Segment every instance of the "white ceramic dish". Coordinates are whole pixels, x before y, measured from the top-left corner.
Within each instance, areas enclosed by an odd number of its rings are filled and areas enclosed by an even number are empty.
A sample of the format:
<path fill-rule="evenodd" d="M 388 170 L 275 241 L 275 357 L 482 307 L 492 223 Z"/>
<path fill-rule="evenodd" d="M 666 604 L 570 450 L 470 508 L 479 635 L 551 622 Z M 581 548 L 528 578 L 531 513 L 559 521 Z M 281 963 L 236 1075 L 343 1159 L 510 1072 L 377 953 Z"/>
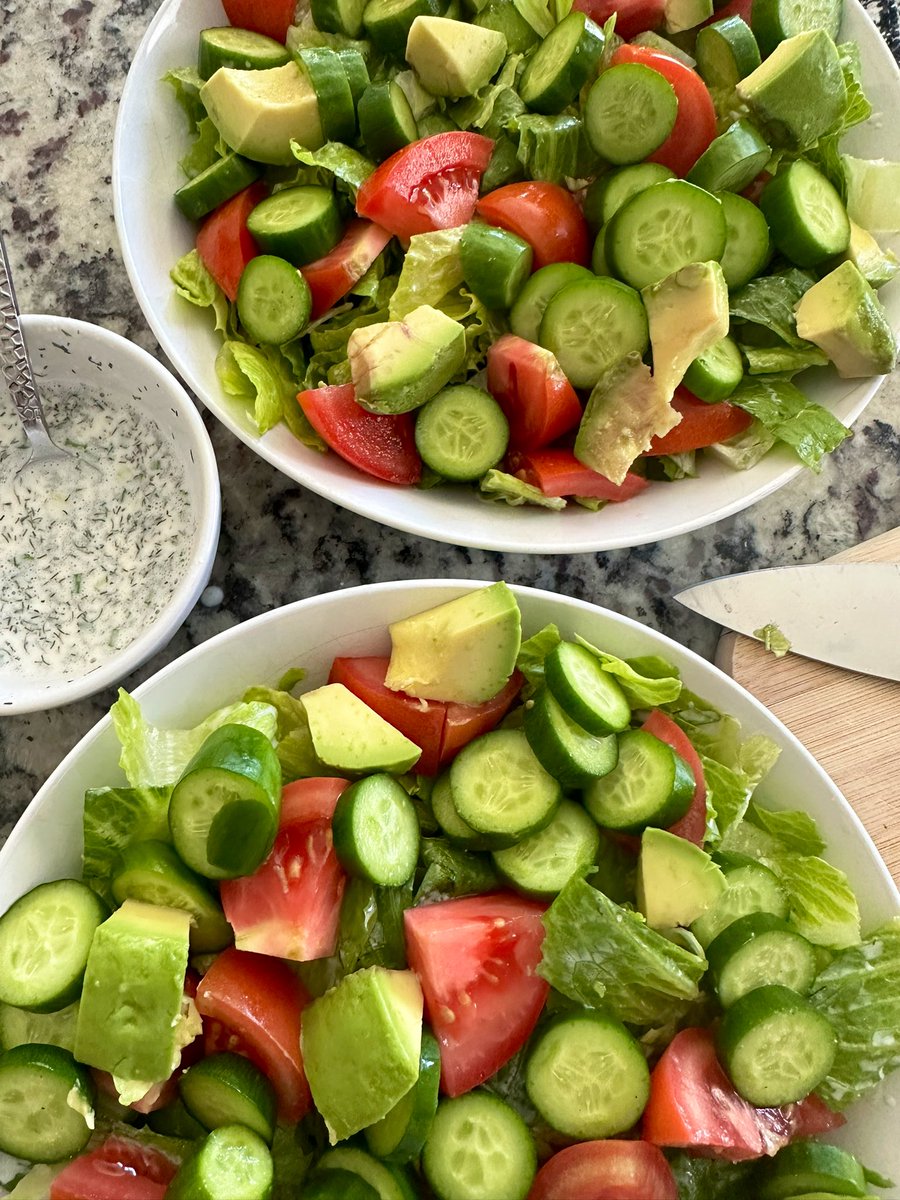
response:
<path fill-rule="evenodd" d="M 0 670 L 0 716 L 44 710 L 75 702 L 119 681 L 167 644 L 186 618 L 209 579 L 218 543 L 221 505 L 217 465 L 209 437 L 196 406 L 176 378 L 145 350 L 106 328 L 73 319 L 44 315 L 24 315 L 23 329 L 39 387 L 42 380 L 59 383 L 97 378 L 113 401 L 118 394 L 149 415 L 171 443 L 182 466 L 194 522 L 191 548 L 183 576 L 173 582 L 172 594 L 154 621 L 123 649 L 86 675 L 39 681 Z"/>
<path fill-rule="evenodd" d="M 169 665 L 135 691 L 148 718 L 154 723 L 176 727 L 193 725 L 213 708 L 237 698 L 249 684 L 276 681 L 288 666 L 307 667 L 309 687 L 324 683 L 332 659 L 336 654 L 385 653 L 390 648 L 386 624 L 447 600 L 477 585 L 469 581 L 406 581 L 351 589 L 309 599 L 268 613 L 217 636 Z M 661 635 L 629 619 L 584 602 L 533 589 L 517 588 L 526 634 L 553 620 L 567 637 L 577 631 L 596 644 L 626 656 L 656 653 L 678 665 L 687 686 L 740 720 L 746 733 L 763 732 L 782 746 L 782 755 L 760 793 L 772 807 L 788 807 L 802 800 L 828 842 L 828 858 L 847 872 L 860 902 L 866 930 L 900 912 L 900 895 L 860 822 L 838 790 L 799 742 L 743 689 L 703 659 Z M 116 741 L 109 718 L 102 719 L 63 761 L 29 806 L 0 853 L 0 912 L 38 882 L 80 873 L 81 796 L 87 787 L 122 782 Z M 900 1179 L 900 1143 L 895 1135 L 900 1076 L 898 1071 L 870 1098 L 854 1107 L 838 1138 L 874 1168 Z"/>
<path fill-rule="evenodd" d="M 717 462 L 704 462 L 700 478 L 653 486 L 633 500 L 592 513 L 573 505 L 560 513 L 483 502 L 467 489 L 441 488 L 419 491 L 381 483 L 360 473 L 332 454 L 322 456 L 305 448 L 282 425 L 259 438 L 241 405 L 225 397 L 215 376 L 214 362 L 219 343 L 208 314 L 177 298 L 167 272 L 193 244 L 194 227 L 178 213 L 170 197 L 183 180 L 177 164 L 189 141 L 185 119 L 163 77 L 167 70 L 195 62 L 199 30 L 226 22 L 219 0 L 164 0 L 137 52 L 122 95 L 114 144 L 113 189 L 116 220 L 129 277 L 143 312 L 163 348 L 188 385 L 230 430 L 274 466 L 306 487 L 344 507 L 398 529 L 448 543 L 519 553 L 581 553 L 650 543 L 706 526 L 745 508 L 787 483 L 801 468 L 788 450 L 775 451 L 751 471 L 735 472 Z M 865 87 L 877 113 L 892 114 L 900 101 L 900 72 L 879 34 L 857 0 L 848 0 L 842 37 L 859 43 Z M 875 392 L 881 380 L 842 381 L 829 369 L 803 385 L 810 395 L 852 425 Z M 893 123 L 876 118 L 847 137 L 846 148 L 861 157 L 897 157 Z M 895 326 L 900 327 L 900 278 L 882 292 Z"/>

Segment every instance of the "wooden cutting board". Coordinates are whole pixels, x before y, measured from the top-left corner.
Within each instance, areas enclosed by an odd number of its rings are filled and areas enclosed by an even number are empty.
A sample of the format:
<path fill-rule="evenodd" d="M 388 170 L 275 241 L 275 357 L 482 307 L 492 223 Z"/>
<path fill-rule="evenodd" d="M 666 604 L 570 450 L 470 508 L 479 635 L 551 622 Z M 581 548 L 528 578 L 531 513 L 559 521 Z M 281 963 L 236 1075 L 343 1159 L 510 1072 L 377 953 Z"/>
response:
<path fill-rule="evenodd" d="M 877 846 L 896 881 L 900 883 L 900 684 L 827 665 L 790 653 L 779 660 L 755 640 L 729 632 L 720 639 L 715 662 L 770 709 L 812 753 L 854 807 Z M 831 562 L 900 562 L 900 529 L 895 529 L 832 557 Z"/>

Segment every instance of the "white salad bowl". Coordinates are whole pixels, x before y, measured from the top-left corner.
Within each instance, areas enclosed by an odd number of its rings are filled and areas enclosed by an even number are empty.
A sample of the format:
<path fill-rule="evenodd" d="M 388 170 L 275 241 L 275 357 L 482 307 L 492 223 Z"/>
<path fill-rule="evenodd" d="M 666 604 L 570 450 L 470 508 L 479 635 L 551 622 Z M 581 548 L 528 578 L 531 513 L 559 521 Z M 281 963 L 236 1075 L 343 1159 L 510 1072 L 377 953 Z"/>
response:
<path fill-rule="evenodd" d="M 137 52 L 122 95 L 114 143 L 113 190 L 116 221 L 129 276 L 144 315 L 162 347 L 190 388 L 235 435 L 290 478 L 345 508 L 409 533 L 453 544 L 518 553 L 576 553 L 606 550 L 650 543 L 706 526 L 745 508 L 784 485 L 803 468 L 787 448 L 775 449 L 756 467 L 739 473 L 714 460 L 704 461 L 698 478 L 651 486 L 635 498 L 594 513 L 574 504 L 559 512 L 485 502 L 470 489 L 455 487 L 421 490 L 382 483 L 352 468 L 335 454 L 321 455 L 301 445 L 283 424 L 259 437 L 244 405 L 224 395 L 213 367 L 219 344 L 210 313 L 197 309 L 176 296 L 168 271 L 194 244 L 195 227 L 178 212 L 171 195 L 183 181 L 178 164 L 188 145 L 187 123 L 164 76 L 169 69 L 195 63 L 199 30 L 226 22 L 220 0 L 164 0 Z M 895 128 L 890 117 L 900 102 L 900 72 L 877 30 L 857 0 L 848 0 L 841 37 L 859 44 L 865 88 L 877 114 L 867 124 L 852 131 L 841 147 L 863 158 L 896 158 Z M 840 380 L 831 368 L 801 375 L 800 386 L 813 399 L 829 408 L 846 424 L 853 424 L 876 391 L 881 379 Z M 881 291 L 894 327 L 900 327 L 900 278 Z"/>
<path fill-rule="evenodd" d="M 39 388 L 43 382 L 85 387 L 88 398 L 92 383 L 104 392 L 112 405 L 119 399 L 153 420 L 171 446 L 182 469 L 191 523 L 183 535 L 189 539 L 182 576 L 170 580 L 171 591 L 150 625 L 136 629 L 132 641 L 87 672 L 74 669 L 38 679 L 0 666 L 0 717 L 49 709 L 78 701 L 118 682 L 166 645 L 183 623 L 209 579 L 219 538 L 221 507 L 218 470 L 211 442 L 198 409 L 181 384 L 160 362 L 136 344 L 105 328 L 75 319 L 46 315 L 25 315 L 21 322 Z"/>
<path fill-rule="evenodd" d="M 274 685 L 288 667 L 303 666 L 308 672 L 304 686 L 316 687 L 325 681 L 334 655 L 383 654 L 389 650 L 388 623 L 444 602 L 479 585 L 470 581 L 426 581 L 389 582 L 318 596 L 269 612 L 217 636 L 162 669 L 134 692 L 149 722 L 164 726 L 188 728 L 256 683 Z M 858 818 L 821 768 L 791 733 L 742 688 L 698 655 L 632 620 L 583 601 L 529 588 L 515 588 L 526 636 L 552 621 L 566 637 L 579 633 L 595 644 L 621 656 L 660 655 L 679 668 L 686 686 L 741 721 L 745 735 L 764 733 L 782 748 L 780 758 L 758 793 L 773 808 L 803 806 L 816 821 L 826 842 L 828 859 L 847 873 L 861 906 L 864 933 L 900 912 L 900 895 Z M 119 749 L 109 717 L 102 719 L 63 761 L 31 803 L 0 853 L 0 913 L 38 882 L 80 874 L 82 795 L 88 787 L 120 784 L 125 780 L 118 766 Z M 896 1072 L 866 1099 L 850 1108 L 847 1126 L 833 1136 L 872 1167 L 900 1179 L 900 1142 L 895 1135 L 900 1101 L 900 1072 Z"/>

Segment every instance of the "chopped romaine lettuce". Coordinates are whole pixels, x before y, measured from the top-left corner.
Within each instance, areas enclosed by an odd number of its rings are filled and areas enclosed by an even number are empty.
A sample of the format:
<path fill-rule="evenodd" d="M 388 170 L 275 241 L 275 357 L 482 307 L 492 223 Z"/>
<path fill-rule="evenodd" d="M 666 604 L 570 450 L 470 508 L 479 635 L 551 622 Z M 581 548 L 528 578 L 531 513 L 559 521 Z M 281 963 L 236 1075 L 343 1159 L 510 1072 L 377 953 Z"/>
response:
<path fill-rule="evenodd" d="M 514 89 L 518 67 L 523 62 L 523 55 L 515 54 L 509 56 L 495 80 L 481 89 L 474 96 L 458 101 L 452 108 L 452 117 L 460 127 L 482 130 L 489 136 L 495 137 L 506 127 L 510 121 L 525 111 L 525 106 Z"/>
<path fill-rule="evenodd" d="M 798 854 L 810 856 L 821 856 L 826 848 L 814 820 L 809 814 L 802 811 L 777 811 L 764 808 L 754 803 L 748 809 L 748 820 L 775 838 L 789 850 Z"/>
<path fill-rule="evenodd" d="M 223 343 L 216 358 L 215 368 L 218 379 L 226 394 L 246 400 L 253 404 L 253 417 L 259 433 L 263 434 L 281 421 L 288 405 L 297 406 L 285 373 L 279 370 L 279 364 L 261 349 L 241 341 L 229 340 Z"/>
<path fill-rule="evenodd" d="M 513 0 L 518 12 L 543 39 L 550 33 L 555 23 L 562 19 L 555 7 L 552 12 L 545 0 Z M 551 0 L 551 4 L 555 6 L 557 0 Z"/>
<path fill-rule="evenodd" d="M 652 708 L 671 703 L 676 700 L 681 691 L 682 684 L 676 668 L 657 657 L 628 661 L 598 649 L 579 635 L 575 635 L 577 641 L 599 659 L 604 670 L 616 677 L 632 708 Z M 668 674 L 660 674 L 659 670 L 667 670 Z"/>
<path fill-rule="evenodd" d="M 107 787 L 87 790 L 84 798 L 83 821 L 83 877 L 104 896 L 109 896 L 109 875 L 118 857 L 133 842 L 148 840 L 171 842 L 168 821 L 168 808 L 171 786 Z"/>
<path fill-rule="evenodd" d="M 515 667 L 525 676 L 527 688 L 522 694 L 526 698 L 544 682 L 544 659 L 562 640 L 556 624 L 549 624 L 521 643 Z"/>
<path fill-rule="evenodd" d="M 770 377 L 759 376 L 754 378 L 745 377 L 730 398 L 730 402 L 744 409 L 762 423 L 776 438 L 792 448 L 804 464 L 817 472 L 821 469 L 823 457 L 851 435 L 851 431 L 826 409 L 808 398 L 789 381 Z"/>
<path fill-rule="evenodd" d="M 498 886 L 498 879 L 489 860 L 452 845 L 443 838 L 428 838 L 421 841 L 421 860 L 427 868 L 414 896 L 416 905 L 489 891 Z"/>
<path fill-rule="evenodd" d="M 798 268 L 790 269 L 754 279 L 732 293 L 729 298 L 729 310 L 733 319 L 767 328 L 789 346 L 797 348 L 809 348 L 809 343 L 797 336 L 794 309 L 803 295 L 816 282 L 813 275 Z"/>
<path fill-rule="evenodd" d="M 180 167 L 188 179 L 194 178 L 228 152 L 228 147 L 222 140 L 216 127 L 209 118 L 205 117 L 198 124 L 196 137 L 189 150 L 179 162 Z"/>
<path fill-rule="evenodd" d="M 292 139 L 290 148 L 296 159 L 307 166 L 318 168 L 329 172 L 346 187 L 354 200 L 361 185 L 375 169 L 375 164 L 356 150 L 339 142 L 327 142 L 318 150 L 309 150 Z"/>
<path fill-rule="evenodd" d="M 200 98 L 199 92 L 204 82 L 195 66 L 171 69 L 163 78 L 163 81 L 171 85 L 174 91 L 176 100 L 186 114 L 193 129 L 197 129 L 202 121 L 207 118 L 206 110 Z"/>
<path fill-rule="evenodd" d="M 707 850 L 718 848 L 722 841 L 736 824 L 741 821 L 746 813 L 752 791 L 752 786 L 745 775 L 712 758 L 701 755 L 704 777 L 707 788 L 707 830 L 704 844 Z"/>
<path fill-rule="evenodd" d="M 533 114 L 524 114 L 515 119 L 514 124 L 519 136 L 517 156 L 528 178 L 561 184 L 568 178 L 574 178 L 579 174 L 580 152 L 583 131 L 581 119 L 566 113 L 550 117 Z"/>
<path fill-rule="evenodd" d="M 705 449 L 705 453 L 717 459 L 735 470 L 746 470 L 756 465 L 775 444 L 777 439 L 755 418 L 747 429 L 724 442 L 717 443 Z"/>
<path fill-rule="evenodd" d="M 874 232 L 900 232 L 900 163 L 881 160 L 866 160 L 843 154 L 841 160 L 847 183 L 847 206 L 850 217 L 865 229 Z"/>
<path fill-rule="evenodd" d="M 245 703 L 259 702 L 271 705 L 277 713 L 276 750 L 282 770 L 283 783 L 287 783 L 303 777 L 312 777 L 324 772 L 322 765 L 314 749 L 305 708 L 301 700 L 290 695 L 288 691 L 257 686 L 248 690 L 242 698 Z"/>
<path fill-rule="evenodd" d="M 771 652 L 777 657 L 783 657 L 791 650 L 791 642 L 783 633 L 776 624 L 770 623 L 752 632 L 753 636 L 761 642 L 766 650 Z"/>
<path fill-rule="evenodd" d="M 679 1200 L 756 1200 L 757 1189 L 751 1182 L 755 1167 L 754 1162 L 739 1162 L 735 1163 L 700 1157 L 681 1151 L 675 1151 L 668 1160 L 677 1184 Z"/>
<path fill-rule="evenodd" d="M 484 498 L 495 501 L 501 501 L 513 506 L 531 504 L 556 510 L 563 510 L 566 506 L 565 498 L 547 496 L 539 489 L 515 476 L 496 469 L 491 469 L 479 480 L 479 491 Z"/>
<path fill-rule="evenodd" d="M 750 375 L 795 373 L 813 366 L 826 366 L 829 360 L 825 354 L 815 346 L 807 345 L 795 347 L 786 345 L 769 347 L 741 344 L 741 350 L 747 362 L 747 370 Z"/>
<path fill-rule="evenodd" d="M 460 226 L 411 236 L 396 288 L 389 302 L 389 316 L 391 320 L 400 320 L 422 304 L 438 306 L 448 293 L 463 283 L 463 272 L 460 254 L 460 244 L 465 226 Z"/>
<path fill-rule="evenodd" d="M 200 257 L 196 249 L 192 249 L 177 262 L 170 272 L 170 276 L 175 286 L 177 294 L 189 302 L 200 308 L 212 308 L 215 316 L 215 327 L 217 331 L 229 330 L 230 307 L 227 298 L 213 278 Z"/>

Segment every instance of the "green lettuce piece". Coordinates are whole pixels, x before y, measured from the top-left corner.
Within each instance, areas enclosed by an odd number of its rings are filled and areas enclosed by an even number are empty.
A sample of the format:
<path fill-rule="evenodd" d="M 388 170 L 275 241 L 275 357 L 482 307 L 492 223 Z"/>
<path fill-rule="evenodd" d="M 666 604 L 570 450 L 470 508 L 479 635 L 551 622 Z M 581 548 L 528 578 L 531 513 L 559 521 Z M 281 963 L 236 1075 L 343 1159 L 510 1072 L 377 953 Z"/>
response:
<path fill-rule="evenodd" d="M 556 23 L 563 18 L 551 12 L 546 0 L 514 0 L 515 7 L 519 14 L 543 39 L 550 33 Z"/>
<path fill-rule="evenodd" d="M 765 649 L 780 658 L 786 655 L 791 649 L 791 642 L 783 633 L 776 624 L 770 623 L 752 632 L 754 637 L 763 643 Z"/>
<path fill-rule="evenodd" d="M 539 489 L 512 475 L 497 469 L 490 469 L 479 481 L 479 494 L 485 499 L 504 502 L 512 506 L 531 504 L 555 510 L 563 510 L 566 506 L 565 498 L 547 496 Z"/>
<path fill-rule="evenodd" d="M 683 1151 L 675 1151 L 669 1158 L 669 1164 L 676 1181 L 679 1200 L 756 1200 L 758 1192 L 753 1180 L 756 1164 L 752 1162 L 731 1163 L 710 1158 L 702 1158 Z"/>
<path fill-rule="evenodd" d="M 862 71 L 859 47 L 854 41 L 837 44 L 838 57 L 840 61 L 847 93 L 847 103 L 839 124 L 828 133 L 832 136 L 841 136 L 851 128 L 866 121 L 871 117 L 873 110 L 872 106 L 865 94 L 862 85 Z"/>
<path fill-rule="evenodd" d="M 242 724 L 256 729 L 274 741 L 277 728 L 277 713 L 271 704 L 258 702 L 229 704 L 209 714 L 202 722 L 190 729 L 165 729 L 154 726 L 147 721 L 137 700 L 120 687 L 117 700 L 109 710 L 114 729 L 122 748 L 119 763 L 133 789 L 165 788 L 175 784 L 192 757 L 211 733 L 224 724 Z"/>
<path fill-rule="evenodd" d="M 426 838 L 421 841 L 420 857 L 426 868 L 424 875 L 415 893 L 415 906 L 449 898 L 475 894 L 492 890 L 498 886 L 498 878 L 488 858 L 455 847 L 443 838 Z"/>
<path fill-rule="evenodd" d="M 271 1200 L 293 1200 L 302 1193 L 303 1182 L 317 1155 L 315 1146 L 311 1144 L 304 1128 L 304 1123 L 288 1125 L 277 1123 L 271 1147 L 273 1174 Z"/>
<path fill-rule="evenodd" d="M 747 470 L 756 465 L 769 451 L 775 444 L 777 439 L 755 418 L 746 430 L 725 441 L 706 448 L 704 452 L 735 470 Z"/>
<path fill-rule="evenodd" d="M 240 398 L 252 403 L 254 421 L 261 436 L 280 422 L 284 411 L 286 397 L 282 379 L 272 363 L 260 349 L 239 341 L 227 340 L 220 348 L 215 361 L 216 374 L 223 389 L 228 395 Z"/>
<path fill-rule="evenodd" d="M 193 129 L 197 129 L 207 115 L 199 93 L 204 82 L 196 67 L 184 67 L 170 70 L 163 77 L 163 81 L 172 86 L 176 100 L 185 113 Z"/>
<path fill-rule="evenodd" d="M 696 451 L 687 451 L 677 454 L 659 456 L 648 460 L 647 467 L 654 467 L 665 481 L 678 481 L 685 478 L 695 478 L 698 474 L 696 458 Z"/>
<path fill-rule="evenodd" d="M 653 708 L 672 703 L 679 697 L 682 687 L 676 668 L 658 658 L 628 661 L 598 649 L 576 633 L 575 640 L 599 659 L 604 670 L 616 677 L 633 709 Z M 668 674 L 645 673 L 641 668 L 648 663 L 652 663 L 651 673 L 660 670 L 659 664 L 668 669 Z"/>
<path fill-rule="evenodd" d="M 354 329 L 388 320 L 387 308 L 376 308 L 373 302 L 364 297 L 357 305 L 338 310 L 310 331 L 309 340 L 312 349 L 303 383 L 305 389 L 317 387 L 321 384 L 345 383 L 350 381 L 350 370 L 347 355 L 347 344 Z"/>
<path fill-rule="evenodd" d="M 484 130 L 487 136 L 495 137 L 507 126 L 508 122 L 527 110 L 514 88 L 518 68 L 524 56 L 518 53 L 508 57 L 496 79 L 481 89 L 473 96 L 459 101 L 452 107 L 452 117 L 461 128 Z"/>
<path fill-rule="evenodd" d="M 530 690 L 527 694 L 532 694 L 544 681 L 544 662 L 548 654 L 558 646 L 562 640 L 557 625 L 550 623 L 521 643 L 516 663 L 517 669 L 523 674 Z"/>
<path fill-rule="evenodd" d="M 109 876 L 114 864 L 125 848 L 134 842 L 146 840 L 171 842 L 168 821 L 168 809 L 171 786 L 137 786 L 133 787 L 107 787 L 87 790 L 84 799 L 83 822 L 83 877 L 102 894 L 109 896 Z"/>
<path fill-rule="evenodd" d="M 393 79 L 402 90 L 411 108 L 414 119 L 418 122 L 425 116 L 432 112 L 438 104 L 437 98 L 423 87 L 417 74 L 411 69 L 395 72 Z"/>
<path fill-rule="evenodd" d="M 860 938 L 860 916 L 857 901 L 845 874 L 836 867 L 817 856 L 787 854 L 768 864 L 774 867 L 787 891 L 791 907 L 790 923 L 813 944 L 840 949 L 858 943 Z"/>
<path fill-rule="evenodd" d="M 538 973 L 566 997 L 592 1008 L 604 1007 L 625 1023 L 641 1026 L 658 1026 L 677 1019 L 700 997 L 699 984 L 707 965 L 705 959 L 680 947 L 648 927 L 641 916 L 617 905 L 582 879 L 573 879 L 564 887 L 544 916 L 545 935 Z"/>
<path fill-rule="evenodd" d="M 227 298 L 206 267 L 196 249 L 192 249 L 171 268 L 170 276 L 180 297 L 200 308 L 212 308 L 215 316 L 215 327 L 217 331 L 225 331 L 229 325 L 229 304 Z"/>
<path fill-rule="evenodd" d="M 315 752 L 305 708 L 301 700 L 290 695 L 288 691 L 259 686 L 247 690 L 242 697 L 244 703 L 261 703 L 273 706 L 277 716 L 276 737 L 276 750 L 282 770 L 283 783 L 288 783 L 300 778 L 306 778 L 330 773 L 323 766 Z"/>
<path fill-rule="evenodd" d="M 790 347 L 799 348 L 808 348 L 810 344 L 797 335 L 794 310 L 798 302 L 815 281 L 814 275 L 796 268 L 791 268 L 785 271 L 754 279 L 732 293 L 729 298 L 729 308 L 732 318 L 768 329 Z"/>
<path fill-rule="evenodd" d="M 286 47 L 296 59 L 299 50 L 308 47 L 327 47 L 335 50 L 350 49 L 357 50 L 367 62 L 371 76 L 374 65 L 372 59 L 373 52 L 371 43 L 366 40 L 350 38 L 343 34 L 323 32 L 316 27 L 312 20 L 308 3 L 304 3 L 300 8 L 299 20 L 289 27 L 285 41 Z"/>
<path fill-rule="evenodd" d="M 732 769 L 715 759 L 700 755 L 707 789 L 707 828 L 704 845 L 707 850 L 716 849 L 732 828 L 742 820 L 747 810 L 752 789 L 746 777 L 740 772 Z"/>
<path fill-rule="evenodd" d="M 575 178 L 579 175 L 581 144 L 583 130 L 580 118 L 570 115 L 543 116 L 534 114 L 526 114 L 516 118 L 515 127 L 519 134 L 517 157 L 528 178 L 560 184 L 567 178 Z"/>
<path fill-rule="evenodd" d="M 220 158 L 224 156 L 228 151 L 211 119 L 205 117 L 199 123 L 196 137 L 189 150 L 179 162 L 180 167 L 188 179 L 192 179 L 208 168 Z"/>
<path fill-rule="evenodd" d="M 334 178 L 344 184 L 354 200 L 361 185 L 375 171 L 375 164 L 359 152 L 339 142 L 327 142 L 318 150 L 310 150 L 291 139 L 291 150 L 295 158 L 303 164 L 330 172 Z"/>
<path fill-rule="evenodd" d="M 821 973 L 814 983 L 809 999 L 815 1008 L 828 1018 L 837 1033 L 837 1055 L 828 1076 L 816 1091 L 833 1107 L 843 1108 L 871 1090 L 888 1074 L 900 1066 L 900 917 L 896 917 L 855 946 L 843 949 Z"/>
<path fill-rule="evenodd" d="M 817 857 L 825 851 L 826 846 L 818 830 L 815 820 L 807 812 L 786 810 L 782 811 L 770 810 L 753 803 L 748 810 L 748 820 L 779 841 L 788 850 L 798 854 Z"/>
<path fill-rule="evenodd" d="M 817 473 L 821 468 L 822 458 L 833 450 L 851 435 L 851 431 L 826 409 L 808 398 L 790 382 L 772 377 L 759 376 L 754 378 L 745 377 L 729 398 L 729 402 L 745 410 L 762 423 L 776 438 L 792 448 L 803 463 Z"/>
<path fill-rule="evenodd" d="M 389 304 L 389 316 L 391 320 L 400 320 L 422 304 L 438 306 L 447 293 L 460 286 L 464 279 L 459 246 L 466 227 L 460 226 L 411 236 L 397 285 Z"/>
<path fill-rule="evenodd" d="M 763 347 L 748 345 L 741 345 L 741 350 L 747 362 L 747 367 L 749 375 L 795 373 L 813 366 L 827 366 L 829 361 L 825 354 L 815 346 L 810 345 L 799 347 L 785 346 Z"/>

